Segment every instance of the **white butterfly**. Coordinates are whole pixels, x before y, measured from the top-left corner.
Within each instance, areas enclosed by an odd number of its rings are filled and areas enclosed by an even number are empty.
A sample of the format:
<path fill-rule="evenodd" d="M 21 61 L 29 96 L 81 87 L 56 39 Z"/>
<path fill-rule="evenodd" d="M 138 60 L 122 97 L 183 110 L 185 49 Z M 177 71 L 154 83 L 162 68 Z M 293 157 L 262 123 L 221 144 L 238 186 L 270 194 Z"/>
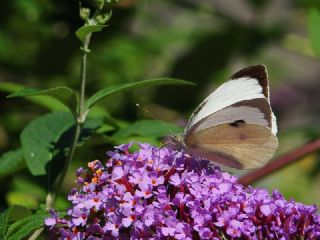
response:
<path fill-rule="evenodd" d="M 182 145 L 185 150 L 191 154 L 203 157 L 220 164 L 239 169 L 250 169 L 260 167 L 266 164 L 274 154 L 278 146 L 276 119 L 271 109 L 269 95 L 269 87 L 266 67 L 263 65 L 256 65 L 241 70 L 234 74 L 231 79 L 223 84 L 208 96 L 195 110 L 190 118 L 183 134 Z"/>

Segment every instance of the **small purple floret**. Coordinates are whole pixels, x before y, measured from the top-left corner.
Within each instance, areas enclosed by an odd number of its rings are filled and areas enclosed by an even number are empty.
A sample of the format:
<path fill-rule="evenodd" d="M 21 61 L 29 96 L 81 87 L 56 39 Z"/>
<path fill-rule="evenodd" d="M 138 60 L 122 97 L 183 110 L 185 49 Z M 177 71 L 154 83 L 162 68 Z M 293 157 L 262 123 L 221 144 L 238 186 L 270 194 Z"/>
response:
<path fill-rule="evenodd" d="M 59 218 L 55 212 L 51 210 L 51 217 L 46 219 L 45 223 L 57 239 L 90 239 L 214 239 L 320 239 L 320 216 L 317 212 L 316 206 L 310 206 L 286 200 L 278 191 L 274 191 L 271 196 L 265 189 L 246 188 L 237 182 L 237 178 L 212 165 L 208 161 L 194 158 L 182 152 L 177 152 L 169 148 L 159 148 L 146 144 L 139 144 L 140 150 L 130 153 L 131 144 L 116 146 L 115 151 L 108 152 L 109 160 L 104 164 L 97 160 L 89 163 L 87 171 L 81 168 L 76 173 L 80 187 L 71 191 L 68 198 L 72 206 L 67 212 L 66 218 Z"/>

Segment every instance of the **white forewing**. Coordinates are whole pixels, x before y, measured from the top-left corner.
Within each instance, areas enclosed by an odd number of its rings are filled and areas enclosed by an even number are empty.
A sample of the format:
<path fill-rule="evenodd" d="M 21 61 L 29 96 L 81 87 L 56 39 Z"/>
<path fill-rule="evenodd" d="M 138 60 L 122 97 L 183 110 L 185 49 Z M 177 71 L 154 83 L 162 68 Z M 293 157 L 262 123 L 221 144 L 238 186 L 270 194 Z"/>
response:
<path fill-rule="evenodd" d="M 194 125 L 198 122 L 211 114 L 223 109 L 231 105 L 244 100 L 248 100 L 258 98 L 265 98 L 262 88 L 257 79 L 244 77 L 234 80 L 230 80 L 223 84 L 208 96 L 204 101 L 195 111 L 192 115 L 186 127 L 185 132 L 186 132 Z"/>

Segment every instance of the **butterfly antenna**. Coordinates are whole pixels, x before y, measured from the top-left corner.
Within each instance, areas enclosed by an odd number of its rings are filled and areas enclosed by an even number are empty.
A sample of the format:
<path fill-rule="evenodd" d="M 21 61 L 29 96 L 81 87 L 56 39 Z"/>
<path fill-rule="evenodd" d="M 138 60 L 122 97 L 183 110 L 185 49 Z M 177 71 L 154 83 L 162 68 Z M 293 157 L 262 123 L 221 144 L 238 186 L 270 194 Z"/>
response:
<path fill-rule="evenodd" d="M 145 108 L 143 107 L 138 103 L 136 103 L 136 107 L 140 108 L 140 109 L 148 115 L 152 117 L 151 118 L 155 120 L 159 120 L 159 118 L 158 118 L 151 112 Z M 162 121 L 161 122 L 170 132 L 172 136 L 174 135 L 173 131 L 170 128 L 166 122 Z M 166 144 L 165 145 L 162 141 L 162 146 L 158 148 L 158 160 L 160 159 L 161 151 L 161 150 Z"/>
<path fill-rule="evenodd" d="M 156 116 L 146 109 L 137 103 L 136 102 L 136 106 L 149 115 L 154 119 L 157 120 L 159 120 Z M 159 146 L 158 153 L 158 157 L 160 160 L 161 150 L 162 148 L 166 146 L 172 144 L 170 143 L 166 142 L 161 144 L 163 145 L 160 148 Z M 162 121 L 161 121 L 164 126 L 166 126 L 166 128 L 170 131 L 171 135 L 171 136 L 175 136 L 176 135 L 170 128 L 166 122 Z M 175 155 L 173 162 L 174 165 L 176 161 L 176 157 Z M 172 141 L 170 140 L 169 140 L 170 142 Z M 168 139 L 167 137 L 166 139 Z"/>
<path fill-rule="evenodd" d="M 159 120 L 159 118 L 158 118 L 152 113 L 150 111 L 143 107 L 138 103 L 136 103 L 136 107 L 140 108 L 141 110 L 150 116 L 151 116 L 152 119 L 156 120 L 161 121 L 161 122 L 167 129 L 171 134 L 173 137 L 175 134 L 166 122 L 164 121 Z"/>

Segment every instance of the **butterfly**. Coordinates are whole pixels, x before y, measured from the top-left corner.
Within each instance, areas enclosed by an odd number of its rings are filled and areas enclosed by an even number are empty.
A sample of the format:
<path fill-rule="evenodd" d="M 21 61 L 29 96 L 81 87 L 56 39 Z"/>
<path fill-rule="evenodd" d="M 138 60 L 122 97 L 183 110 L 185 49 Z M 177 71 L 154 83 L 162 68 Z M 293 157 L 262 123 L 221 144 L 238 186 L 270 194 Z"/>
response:
<path fill-rule="evenodd" d="M 227 81 L 210 94 L 193 112 L 186 126 L 181 140 L 179 144 L 186 152 L 195 155 L 208 159 L 219 164 L 238 169 L 251 169 L 260 167 L 266 164 L 273 155 L 278 147 L 276 118 L 270 106 L 269 85 L 267 71 L 265 65 L 255 65 L 243 69 L 237 72 Z"/>

